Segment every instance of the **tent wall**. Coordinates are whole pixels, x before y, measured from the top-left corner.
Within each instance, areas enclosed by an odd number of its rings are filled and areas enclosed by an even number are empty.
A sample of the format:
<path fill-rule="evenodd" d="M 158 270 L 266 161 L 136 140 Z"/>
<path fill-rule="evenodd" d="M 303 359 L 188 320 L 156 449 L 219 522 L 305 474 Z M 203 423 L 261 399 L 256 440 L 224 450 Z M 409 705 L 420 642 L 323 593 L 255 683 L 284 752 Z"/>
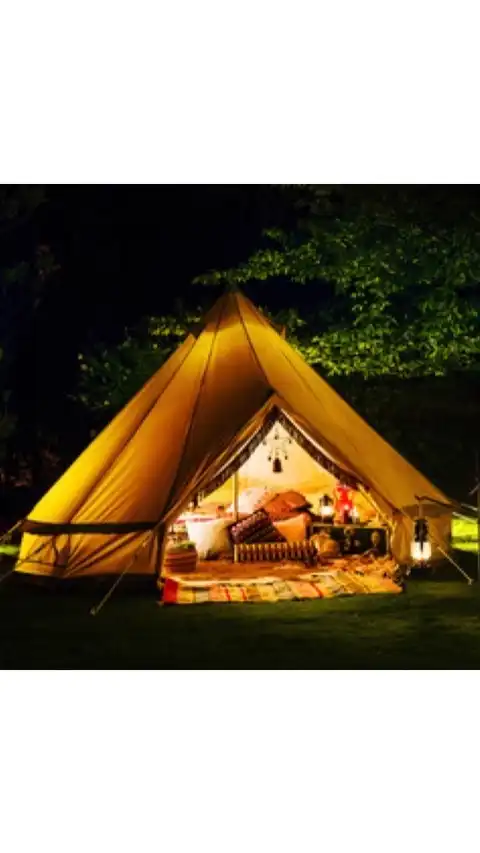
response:
<path fill-rule="evenodd" d="M 128 573 L 132 575 L 159 574 L 160 566 L 160 550 L 162 542 L 161 530 L 154 533 L 142 531 L 138 533 L 125 535 L 98 535 L 94 534 L 64 535 L 52 537 L 23 534 L 17 571 L 31 574 L 69 578 L 117 574 L 129 564 Z M 79 561 L 75 547 L 75 540 L 81 536 L 85 546 L 82 550 L 85 555 L 84 559 Z"/>

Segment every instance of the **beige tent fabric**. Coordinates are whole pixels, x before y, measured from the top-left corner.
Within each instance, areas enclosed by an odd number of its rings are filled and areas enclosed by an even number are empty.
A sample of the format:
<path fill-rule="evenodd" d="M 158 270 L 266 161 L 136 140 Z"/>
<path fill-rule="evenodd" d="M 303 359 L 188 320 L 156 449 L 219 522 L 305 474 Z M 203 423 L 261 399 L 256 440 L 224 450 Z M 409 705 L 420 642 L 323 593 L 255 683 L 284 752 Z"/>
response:
<path fill-rule="evenodd" d="M 229 292 L 220 298 L 207 316 L 204 328 L 196 339 L 191 334 L 167 362 L 91 444 L 40 501 L 29 515 L 29 521 L 73 525 L 53 537 L 28 531 L 23 537 L 17 570 L 43 574 L 75 575 L 117 573 L 136 556 L 131 572 L 156 572 L 164 530 L 196 491 L 200 491 L 258 429 L 271 406 L 277 405 L 337 463 L 355 475 L 371 492 L 380 507 L 393 519 L 397 510 L 397 557 L 405 558 L 410 532 L 401 509 L 413 506 L 419 493 L 448 503 L 447 498 L 380 437 L 300 356 L 243 294 Z M 436 523 L 444 531 L 448 510 Z M 80 528 L 85 525 L 100 525 L 97 532 Z M 143 529 L 121 530 L 124 524 L 137 525 Z M 144 528 L 155 525 L 155 535 Z M 139 546 L 146 541 L 148 545 L 139 552 Z"/>

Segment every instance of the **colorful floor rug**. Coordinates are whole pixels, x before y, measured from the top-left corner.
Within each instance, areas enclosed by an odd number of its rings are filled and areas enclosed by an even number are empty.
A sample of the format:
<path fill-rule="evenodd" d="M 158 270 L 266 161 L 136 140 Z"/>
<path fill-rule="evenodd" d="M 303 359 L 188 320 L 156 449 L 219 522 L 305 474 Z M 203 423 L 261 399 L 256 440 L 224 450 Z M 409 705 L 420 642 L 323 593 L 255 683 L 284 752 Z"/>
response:
<path fill-rule="evenodd" d="M 403 589 L 388 577 L 371 573 L 363 575 L 338 569 L 325 572 L 306 572 L 293 580 L 281 579 L 273 575 L 254 579 L 235 579 L 218 581 L 196 580 L 171 576 L 165 579 L 161 601 L 165 604 L 182 604 L 215 603 L 270 602 L 328 598 L 344 595 L 400 593 Z"/>

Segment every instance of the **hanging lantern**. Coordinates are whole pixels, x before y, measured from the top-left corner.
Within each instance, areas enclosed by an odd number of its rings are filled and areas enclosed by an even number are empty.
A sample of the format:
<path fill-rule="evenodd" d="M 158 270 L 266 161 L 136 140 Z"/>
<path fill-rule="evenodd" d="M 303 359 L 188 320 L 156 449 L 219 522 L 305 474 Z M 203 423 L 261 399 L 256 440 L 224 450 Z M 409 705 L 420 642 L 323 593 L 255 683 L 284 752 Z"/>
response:
<path fill-rule="evenodd" d="M 276 456 L 274 457 L 272 467 L 273 473 L 282 473 L 283 469 L 282 463 L 280 457 Z"/>
<path fill-rule="evenodd" d="M 324 494 L 320 501 L 320 515 L 323 520 L 327 522 L 333 520 L 334 514 L 334 510 L 333 501 L 328 494 Z"/>
<path fill-rule="evenodd" d="M 411 557 L 415 562 L 424 563 L 430 560 L 432 552 L 431 544 L 428 537 L 428 525 L 426 519 L 422 518 L 418 518 L 415 522 L 414 534 L 411 546 Z"/>

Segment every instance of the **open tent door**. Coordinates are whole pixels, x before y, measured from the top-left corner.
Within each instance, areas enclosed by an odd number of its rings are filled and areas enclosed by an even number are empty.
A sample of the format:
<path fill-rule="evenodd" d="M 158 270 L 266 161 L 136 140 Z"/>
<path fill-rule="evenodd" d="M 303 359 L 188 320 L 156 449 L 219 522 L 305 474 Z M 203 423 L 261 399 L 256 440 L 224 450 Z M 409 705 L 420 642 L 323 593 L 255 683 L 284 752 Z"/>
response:
<path fill-rule="evenodd" d="M 355 504 L 361 519 L 367 521 L 375 517 L 377 513 L 371 501 L 359 487 L 358 481 L 352 474 L 341 467 L 321 448 L 305 435 L 285 413 L 275 406 L 269 413 L 262 426 L 242 450 L 241 454 L 227 463 L 211 483 L 206 486 L 200 499 L 200 510 L 214 512 L 217 507 L 223 507 L 232 512 L 235 508 L 235 491 L 238 487 L 239 513 L 248 513 L 251 509 L 251 499 L 265 491 L 272 494 L 290 491 L 300 492 L 316 512 L 325 493 L 332 497 L 339 478 L 347 481 L 355 491 Z"/>
<path fill-rule="evenodd" d="M 207 490 L 199 506 L 214 508 L 215 506 L 233 507 L 236 477 L 238 484 L 240 512 L 247 510 L 242 503 L 242 495 L 266 492 L 276 493 L 294 490 L 303 494 L 316 511 L 324 494 L 332 495 L 338 481 L 336 476 L 314 460 L 311 455 L 294 440 L 280 423 L 270 428 L 266 436 L 243 463 L 237 472 L 233 473 L 220 487 L 211 492 Z M 373 517 L 374 512 L 370 503 L 358 491 L 358 498 L 363 516 Z M 274 466 L 275 458 L 280 464 Z M 277 450 L 279 455 L 274 455 Z"/>

